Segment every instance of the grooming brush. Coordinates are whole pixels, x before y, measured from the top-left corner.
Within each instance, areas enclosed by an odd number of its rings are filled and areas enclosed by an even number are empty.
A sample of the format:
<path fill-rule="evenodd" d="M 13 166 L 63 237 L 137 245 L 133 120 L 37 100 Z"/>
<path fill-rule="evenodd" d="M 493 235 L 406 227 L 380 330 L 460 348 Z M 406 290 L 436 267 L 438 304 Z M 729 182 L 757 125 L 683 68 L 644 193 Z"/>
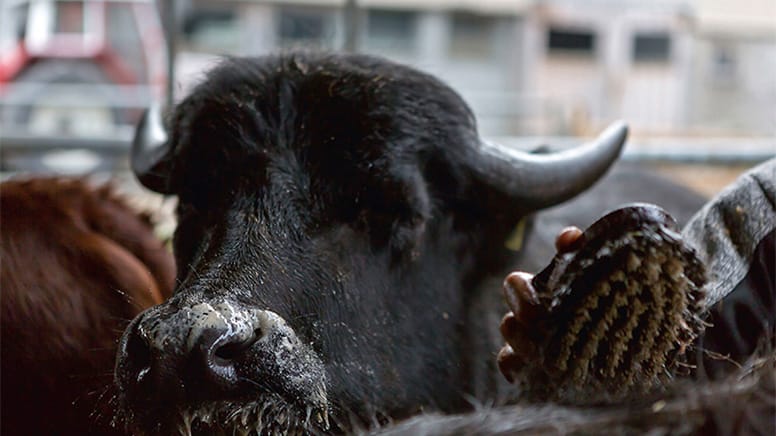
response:
<path fill-rule="evenodd" d="M 674 219 L 660 207 L 644 204 L 634 204 L 611 212 L 590 226 L 574 244 L 576 250 L 558 255 L 532 281 L 544 314 L 538 321 L 536 345 L 540 355 L 534 369 L 534 379 L 544 379 L 543 397 L 587 399 L 591 392 L 600 392 L 612 398 L 636 390 L 648 390 L 674 371 L 681 360 L 686 348 L 704 327 L 699 317 L 706 279 L 705 271 L 694 250 L 683 242 Z"/>

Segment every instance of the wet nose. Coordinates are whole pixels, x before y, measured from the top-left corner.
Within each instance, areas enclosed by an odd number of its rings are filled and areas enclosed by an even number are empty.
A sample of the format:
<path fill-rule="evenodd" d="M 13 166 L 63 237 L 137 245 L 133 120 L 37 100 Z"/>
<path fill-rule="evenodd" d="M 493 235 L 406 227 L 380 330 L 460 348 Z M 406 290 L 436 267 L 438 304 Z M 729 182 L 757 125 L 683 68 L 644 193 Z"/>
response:
<path fill-rule="evenodd" d="M 273 318 L 258 316 L 248 311 L 240 311 L 227 304 L 216 305 L 202 304 L 176 311 L 172 316 L 165 316 L 158 311 L 152 310 L 141 315 L 131 323 L 120 342 L 116 371 L 117 381 L 128 395 L 140 399 L 162 401 L 191 395 L 192 392 L 207 398 L 218 397 L 236 388 L 239 382 L 236 367 L 245 360 L 251 350 L 273 326 Z"/>
<path fill-rule="evenodd" d="M 224 388 L 228 388 L 236 382 L 235 364 L 243 359 L 244 355 L 261 336 L 261 329 L 256 328 L 251 332 L 247 329 L 243 334 L 232 330 L 210 328 L 202 331 L 201 335 L 195 340 L 195 346 L 190 352 L 191 358 L 204 368 L 203 375 L 209 378 L 211 383 L 215 386 L 223 385 Z"/>

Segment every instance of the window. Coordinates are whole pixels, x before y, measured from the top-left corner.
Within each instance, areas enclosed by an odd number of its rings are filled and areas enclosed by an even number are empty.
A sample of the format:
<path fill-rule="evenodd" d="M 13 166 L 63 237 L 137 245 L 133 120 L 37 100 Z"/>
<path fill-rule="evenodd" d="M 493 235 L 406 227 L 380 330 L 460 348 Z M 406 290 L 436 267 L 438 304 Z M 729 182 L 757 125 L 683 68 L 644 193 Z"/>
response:
<path fill-rule="evenodd" d="M 667 62 L 670 57 L 670 38 L 668 34 L 664 33 L 644 33 L 640 34 L 636 34 L 633 40 L 633 60 L 637 62 Z"/>
<path fill-rule="evenodd" d="M 366 35 L 367 35 L 367 45 L 370 49 L 385 50 L 411 51 L 414 47 L 416 39 L 417 27 L 417 13 L 411 11 L 385 10 L 373 9 L 368 11 Z"/>
<path fill-rule="evenodd" d="M 233 51 L 239 47 L 240 40 L 239 33 L 239 24 L 235 12 L 230 9 L 203 8 L 193 10 L 187 16 L 184 22 L 183 31 L 188 43 L 196 50 L 219 52 Z"/>
<path fill-rule="evenodd" d="M 554 28 L 550 28 L 548 35 L 548 48 L 551 53 L 570 53 L 586 55 L 592 55 L 595 49 L 595 35 L 592 30 Z"/>
<path fill-rule="evenodd" d="M 55 33 L 84 33 L 84 4 L 80 2 L 71 1 L 73 2 L 58 2 L 56 10 Z"/>
<path fill-rule="evenodd" d="M 494 56 L 494 39 L 496 21 L 494 17 L 461 12 L 452 13 L 451 24 L 451 31 L 450 56 L 457 59 L 478 60 L 489 59 Z"/>
<path fill-rule="evenodd" d="M 284 9 L 280 11 L 278 21 L 278 32 L 279 42 L 281 46 L 289 46 L 302 44 L 323 47 L 330 47 L 332 43 L 334 31 L 333 20 L 331 15 L 321 11 L 307 10 Z"/>

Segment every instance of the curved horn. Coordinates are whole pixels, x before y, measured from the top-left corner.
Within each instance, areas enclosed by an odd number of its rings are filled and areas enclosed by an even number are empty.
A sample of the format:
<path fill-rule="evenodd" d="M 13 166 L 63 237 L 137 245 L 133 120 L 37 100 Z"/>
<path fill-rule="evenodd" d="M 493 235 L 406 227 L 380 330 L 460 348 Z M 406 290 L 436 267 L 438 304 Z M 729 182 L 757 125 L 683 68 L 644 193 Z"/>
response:
<path fill-rule="evenodd" d="M 170 166 L 170 145 L 162 121 L 161 112 L 158 105 L 154 105 L 145 111 L 136 129 L 130 153 L 130 163 L 133 172 L 142 185 L 154 191 L 164 194 L 170 194 L 169 180 Z"/>
<path fill-rule="evenodd" d="M 621 152 L 627 136 L 627 126 L 622 122 L 616 122 L 611 125 L 593 142 L 571 149 L 556 153 L 546 154 L 532 154 L 507 148 L 497 144 L 482 142 L 481 155 L 473 164 L 473 171 L 478 179 L 506 194 L 511 200 L 519 202 L 528 209 L 535 210 L 560 203 L 582 192 L 602 177 Z"/>

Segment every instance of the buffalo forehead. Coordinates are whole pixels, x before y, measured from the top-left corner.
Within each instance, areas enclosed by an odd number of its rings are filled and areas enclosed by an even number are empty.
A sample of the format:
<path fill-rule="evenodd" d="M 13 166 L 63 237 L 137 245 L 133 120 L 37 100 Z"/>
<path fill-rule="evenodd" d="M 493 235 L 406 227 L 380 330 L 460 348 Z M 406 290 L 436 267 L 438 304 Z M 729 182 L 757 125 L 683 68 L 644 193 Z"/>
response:
<path fill-rule="evenodd" d="M 408 137 L 423 138 L 448 128 L 451 114 L 457 123 L 467 125 L 471 123 L 465 104 L 445 86 L 418 72 L 396 68 L 387 64 L 373 63 L 374 70 L 367 70 L 356 61 L 336 62 L 318 58 L 306 59 L 307 68 L 300 68 L 300 55 L 289 60 L 285 58 L 237 59 L 228 62 L 211 72 L 209 76 L 179 107 L 177 129 L 184 130 L 177 137 L 195 142 L 198 149 L 215 149 L 212 158 L 217 159 L 232 150 L 244 159 L 277 159 L 277 149 L 293 149 L 300 161 L 336 161 L 341 165 L 363 166 L 366 161 L 379 162 L 390 144 L 391 153 L 400 154 L 403 148 L 409 151 L 421 145 L 407 141 Z M 203 135 L 186 135 L 186 130 L 203 131 Z"/>

